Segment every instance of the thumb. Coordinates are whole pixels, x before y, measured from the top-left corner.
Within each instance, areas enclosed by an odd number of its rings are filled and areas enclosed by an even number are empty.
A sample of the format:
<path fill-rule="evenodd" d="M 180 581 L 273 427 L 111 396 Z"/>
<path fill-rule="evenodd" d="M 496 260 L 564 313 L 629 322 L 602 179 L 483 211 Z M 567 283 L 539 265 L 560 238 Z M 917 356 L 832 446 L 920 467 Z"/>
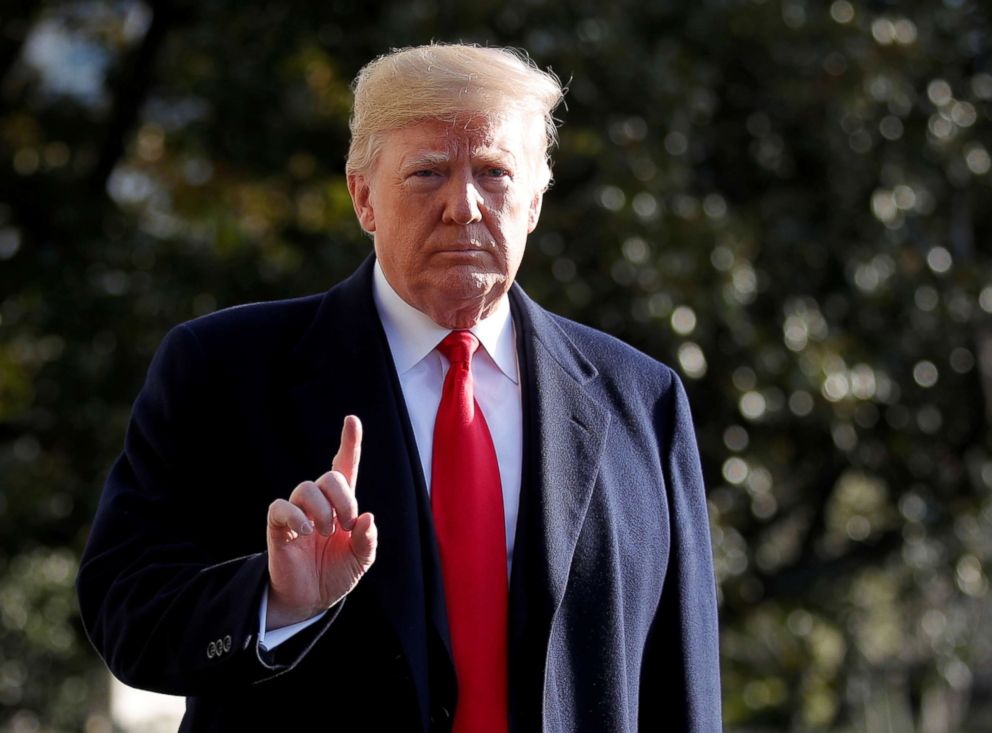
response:
<path fill-rule="evenodd" d="M 351 531 L 350 541 L 352 553 L 366 570 L 374 563 L 376 554 L 378 533 L 372 513 L 363 513 L 357 519 Z"/>

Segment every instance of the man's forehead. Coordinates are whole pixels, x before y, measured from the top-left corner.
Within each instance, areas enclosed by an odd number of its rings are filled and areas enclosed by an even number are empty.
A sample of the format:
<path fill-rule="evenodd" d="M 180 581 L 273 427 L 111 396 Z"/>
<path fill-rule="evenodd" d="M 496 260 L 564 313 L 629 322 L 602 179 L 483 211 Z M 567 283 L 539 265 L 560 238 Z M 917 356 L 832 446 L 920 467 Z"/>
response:
<path fill-rule="evenodd" d="M 482 118 L 471 118 L 467 119 L 445 120 L 434 119 L 422 120 L 398 131 L 405 141 L 421 146 L 443 150 L 467 148 L 472 149 L 490 147 L 496 145 L 507 145 L 518 131 L 515 126 L 516 120 L 489 120 Z"/>
<path fill-rule="evenodd" d="M 537 143 L 538 130 L 520 115 L 509 115 L 492 118 L 480 115 L 466 115 L 451 119 L 428 118 L 386 133 L 386 141 L 404 149 L 404 155 L 413 148 L 440 154 L 450 155 L 467 150 L 474 155 L 494 153 L 525 155 L 527 150 Z"/>

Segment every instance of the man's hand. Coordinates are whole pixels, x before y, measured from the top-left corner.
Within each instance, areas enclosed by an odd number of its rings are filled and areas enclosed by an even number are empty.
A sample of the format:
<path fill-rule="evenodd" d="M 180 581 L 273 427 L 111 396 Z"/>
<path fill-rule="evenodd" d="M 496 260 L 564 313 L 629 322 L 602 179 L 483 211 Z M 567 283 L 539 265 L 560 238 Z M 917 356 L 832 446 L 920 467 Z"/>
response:
<path fill-rule="evenodd" d="M 359 514 L 354 489 L 357 479 L 363 428 L 357 416 L 347 416 L 344 422 L 339 449 L 332 463 L 332 469 L 315 481 L 306 481 L 298 485 L 287 500 L 278 498 L 269 506 L 267 534 L 269 579 L 270 585 L 266 629 L 279 628 L 312 617 L 333 605 L 353 589 L 375 560 L 378 533 L 371 513 Z"/>

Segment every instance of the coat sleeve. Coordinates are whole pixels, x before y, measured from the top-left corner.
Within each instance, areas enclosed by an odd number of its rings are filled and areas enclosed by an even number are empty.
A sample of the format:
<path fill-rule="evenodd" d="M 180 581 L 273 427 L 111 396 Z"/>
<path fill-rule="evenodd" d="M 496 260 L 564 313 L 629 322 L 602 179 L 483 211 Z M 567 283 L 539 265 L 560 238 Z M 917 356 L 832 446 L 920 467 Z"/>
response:
<path fill-rule="evenodd" d="M 216 478 L 208 472 L 216 400 L 212 393 L 208 364 L 194 332 L 185 324 L 170 332 L 158 350 L 133 409 L 123 451 L 107 478 L 77 578 L 77 591 L 82 619 L 88 636 L 115 676 L 130 685 L 176 695 L 198 695 L 252 684 L 289 670 L 302 658 L 332 621 L 335 613 L 273 652 L 263 651 L 257 644 L 259 606 L 267 578 L 267 555 L 263 552 L 223 554 L 230 537 L 245 535 L 245 529 L 225 526 Z M 264 517 L 258 516 L 258 530 L 264 542 Z"/>
<path fill-rule="evenodd" d="M 676 730 L 688 733 L 717 733 L 722 730 L 717 603 L 706 498 L 691 415 L 685 391 L 675 374 L 659 413 L 659 419 L 671 535 L 669 561 L 660 604 L 648 641 L 642 672 L 640 730 Z"/>

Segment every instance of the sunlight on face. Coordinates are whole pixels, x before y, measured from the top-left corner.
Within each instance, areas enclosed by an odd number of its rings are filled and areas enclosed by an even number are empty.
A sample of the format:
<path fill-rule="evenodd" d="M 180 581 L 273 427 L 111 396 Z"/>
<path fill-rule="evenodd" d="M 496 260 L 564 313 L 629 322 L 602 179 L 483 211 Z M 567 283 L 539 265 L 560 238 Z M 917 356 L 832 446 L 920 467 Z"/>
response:
<path fill-rule="evenodd" d="M 528 234 L 536 227 L 542 200 L 537 174 L 542 159 L 537 142 L 539 133 L 532 120 L 514 116 L 492 123 L 476 115 L 449 122 L 429 120 L 389 132 L 371 174 L 349 176 L 349 186 L 362 227 L 373 234 L 376 253 L 388 282 L 403 299 L 445 327 L 468 328 L 491 311 L 510 287 L 521 262 Z"/>

